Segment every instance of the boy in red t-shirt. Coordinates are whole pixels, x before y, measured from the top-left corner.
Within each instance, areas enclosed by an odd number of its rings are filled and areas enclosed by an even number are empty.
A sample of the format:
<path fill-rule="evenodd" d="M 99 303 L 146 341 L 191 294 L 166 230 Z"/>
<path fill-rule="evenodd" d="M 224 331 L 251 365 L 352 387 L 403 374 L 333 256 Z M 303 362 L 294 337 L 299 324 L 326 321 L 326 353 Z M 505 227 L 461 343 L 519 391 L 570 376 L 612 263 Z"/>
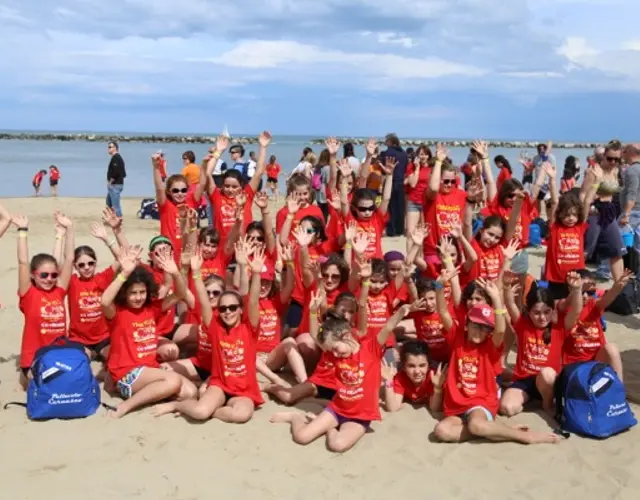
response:
<path fill-rule="evenodd" d="M 40 189 L 43 177 L 47 175 L 47 171 L 43 169 L 40 169 L 34 176 L 32 181 L 32 185 L 35 191 L 35 195 L 36 197 L 40 195 Z"/>

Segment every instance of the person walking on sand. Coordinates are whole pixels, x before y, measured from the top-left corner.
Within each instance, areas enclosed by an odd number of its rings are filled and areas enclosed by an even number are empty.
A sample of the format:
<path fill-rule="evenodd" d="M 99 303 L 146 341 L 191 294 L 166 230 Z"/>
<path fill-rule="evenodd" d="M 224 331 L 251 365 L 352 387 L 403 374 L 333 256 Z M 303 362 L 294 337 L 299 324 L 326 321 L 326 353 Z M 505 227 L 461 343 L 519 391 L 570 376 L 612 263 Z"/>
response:
<path fill-rule="evenodd" d="M 40 169 L 34 176 L 32 181 L 32 185 L 35 191 L 35 195 L 36 197 L 40 196 L 40 188 L 42 180 L 45 175 L 47 175 L 47 171 L 43 169 Z"/>
<path fill-rule="evenodd" d="M 49 167 L 49 174 L 50 192 L 53 197 L 57 197 L 57 186 L 59 181 L 61 177 L 59 170 L 54 164 Z"/>
<path fill-rule="evenodd" d="M 123 189 L 124 181 L 126 176 L 125 163 L 119 152 L 119 147 L 117 143 L 113 141 L 108 143 L 108 153 L 111 157 L 108 167 L 107 176 L 108 183 L 107 185 L 108 191 L 106 199 L 106 203 L 108 207 L 113 209 L 118 217 L 122 217 L 122 212 L 120 202 L 121 193 Z"/>
<path fill-rule="evenodd" d="M 408 158 L 406 153 L 401 147 L 399 139 L 396 134 L 390 133 L 385 138 L 385 144 L 387 148 L 380 156 L 381 163 L 384 165 L 388 156 L 397 164 L 393 171 L 393 181 L 391 198 L 389 206 L 389 212 L 390 216 L 387 225 L 387 236 L 391 237 L 404 235 L 406 206 L 405 202 L 404 179 L 406 170 L 408 163 Z"/>

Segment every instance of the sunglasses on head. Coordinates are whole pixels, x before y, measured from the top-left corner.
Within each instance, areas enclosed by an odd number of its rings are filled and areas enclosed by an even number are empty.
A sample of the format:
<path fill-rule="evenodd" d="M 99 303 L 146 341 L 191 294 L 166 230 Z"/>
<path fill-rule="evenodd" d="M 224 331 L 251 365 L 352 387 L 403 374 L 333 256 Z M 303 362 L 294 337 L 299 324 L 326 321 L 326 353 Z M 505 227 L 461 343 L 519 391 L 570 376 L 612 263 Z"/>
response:
<path fill-rule="evenodd" d="M 49 279 L 47 278 L 57 279 L 59 275 L 59 273 L 55 272 L 50 273 L 46 272 L 41 272 L 37 274 L 42 279 Z"/>
<path fill-rule="evenodd" d="M 96 264 L 96 262 L 94 261 L 90 261 L 85 263 L 84 262 L 80 263 L 77 264 L 78 268 L 82 269 L 94 267 Z"/>
<path fill-rule="evenodd" d="M 359 206 L 358 205 L 357 210 L 362 213 L 366 212 L 370 212 L 374 211 L 375 207 L 375 205 L 372 205 L 368 206 Z"/>
<path fill-rule="evenodd" d="M 234 305 L 224 306 L 218 306 L 218 308 L 219 312 L 223 314 L 227 312 L 235 312 L 240 308 L 240 304 L 232 304 Z"/>
<path fill-rule="evenodd" d="M 219 290 L 207 290 L 207 294 L 209 298 L 213 298 L 218 297 L 220 296 L 222 292 Z"/>
<path fill-rule="evenodd" d="M 606 156 L 606 160 L 609 162 L 614 163 L 621 163 L 622 159 L 617 157 L 612 157 Z"/>
<path fill-rule="evenodd" d="M 172 194 L 176 194 L 180 193 L 185 194 L 188 192 L 188 188 L 172 188 L 171 191 Z"/>
<path fill-rule="evenodd" d="M 456 181 L 454 180 L 456 179 L 444 179 L 446 180 L 442 180 L 442 184 L 446 186 L 450 185 L 454 185 Z"/>
<path fill-rule="evenodd" d="M 341 279 L 341 275 L 339 274 L 330 274 L 326 273 L 328 274 L 323 274 L 324 279 L 333 281 L 334 280 L 338 281 Z"/>

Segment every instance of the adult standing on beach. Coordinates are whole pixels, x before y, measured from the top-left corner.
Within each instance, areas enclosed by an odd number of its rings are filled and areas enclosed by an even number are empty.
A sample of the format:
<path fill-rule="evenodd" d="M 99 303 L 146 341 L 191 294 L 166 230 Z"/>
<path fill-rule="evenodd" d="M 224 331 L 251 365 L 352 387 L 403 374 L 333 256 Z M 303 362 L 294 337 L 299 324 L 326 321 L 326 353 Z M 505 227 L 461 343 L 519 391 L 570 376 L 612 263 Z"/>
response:
<path fill-rule="evenodd" d="M 640 246 L 638 227 L 640 229 L 640 144 L 629 144 L 623 150 L 623 159 L 627 166 L 623 177 L 624 181 L 621 196 L 621 205 L 622 213 L 619 220 L 620 226 L 625 227 L 628 223 L 634 232 L 634 249 L 637 253 Z M 640 278 L 640 270 L 638 274 Z"/>
<path fill-rule="evenodd" d="M 534 169 L 534 184 L 540 175 L 545 175 L 542 171 L 542 164 L 549 162 L 555 169 L 556 165 L 556 158 L 551 154 L 552 142 L 550 141 L 546 144 L 537 144 L 537 154 L 532 161 Z M 538 195 L 536 202 L 536 208 L 540 214 L 541 208 L 541 202 L 546 198 L 549 191 L 549 186 L 544 183 Z"/>
<path fill-rule="evenodd" d="M 126 176 L 125 163 L 119 152 L 119 145 L 113 141 L 108 143 L 108 153 L 111 157 L 108 167 L 107 175 L 108 185 L 107 184 L 108 192 L 106 199 L 106 203 L 108 207 L 113 209 L 118 217 L 122 217 L 122 213 L 120 201 L 121 193 L 123 189 L 124 181 Z"/>
<path fill-rule="evenodd" d="M 387 148 L 380 156 L 380 161 L 384 165 L 387 157 L 391 157 L 395 159 L 396 166 L 393 171 L 392 193 L 389 205 L 389 213 L 390 217 L 387 226 L 387 236 L 391 237 L 404 235 L 406 205 L 405 204 L 405 198 L 404 181 L 408 160 L 406 152 L 401 148 L 398 136 L 393 133 L 389 133 L 385 138 L 385 144 Z"/>

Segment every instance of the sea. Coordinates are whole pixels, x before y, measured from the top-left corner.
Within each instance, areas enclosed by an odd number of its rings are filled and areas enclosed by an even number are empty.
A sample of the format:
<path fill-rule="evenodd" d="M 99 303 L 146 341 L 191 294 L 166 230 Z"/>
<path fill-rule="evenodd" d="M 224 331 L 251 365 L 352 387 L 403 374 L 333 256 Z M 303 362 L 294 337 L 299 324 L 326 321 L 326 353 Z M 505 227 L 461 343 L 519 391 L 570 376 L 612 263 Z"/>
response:
<path fill-rule="evenodd" d="M 106 173 L 109 160 L 106 143 L 96 142 L 66 141 L 0 140 L 0 170 L 3 181 L 0 185 L 0 197 L 25 197 L 33 195 L 32 179 L 37 171 L 55 165 L 60 169 L 61 177 L 58 188 L 58 196 L 71 197 L 98 197 L 106 195 Z M 209 145 L 203 144 L 160 143 L 148 143 L 122 142 L 119 149 L 125 161 L 127 173 L 123 197 L 152 197 L 154 192 L 150 157 L 155 151 L 164 150 L 169 173 L 179 173 L 182 167 L 181 155 L 185 150 L 192 150 L 199 160 L 205 155 Z M 317 154 L 323 149 L 322 145 L 310 143 L 317 137 L 297 135 L 275 135 L 267 155 L 275 155 L 285 173 L 289 173 L 299 162 L 304 148 L 310 145 Z M 587 158 L 593 151 L 585 149 L 558 149 L 552 150 L 557 162 L 559 178 L 567 155 L 578 156 L 584 169 Z M 490 153 L 491 157 L 502 154 L 510 161 L 516 178 L 522 178 L 522 168 L 518 160 L 521 150 L 513 148 L 491 148 Z M 456 165 L 465 163 L 469 148 L 450 148 L 450 155 Z M 250 151 L 258 151 L 258 145 L 245 145 L 247 159 Z M 364 147 L 356 146 L 356 156 L 364 158 Z M 43 182 L 42 192 L 46 197 L 49 188 L 47 178 Z M 536 154 L 533 149 L 525 150 L 532 156 Z M 284 182 L 280 182 L 280 189 L 284 190 Z M 223 159 L 228 160 L 228 154 Z"/>

